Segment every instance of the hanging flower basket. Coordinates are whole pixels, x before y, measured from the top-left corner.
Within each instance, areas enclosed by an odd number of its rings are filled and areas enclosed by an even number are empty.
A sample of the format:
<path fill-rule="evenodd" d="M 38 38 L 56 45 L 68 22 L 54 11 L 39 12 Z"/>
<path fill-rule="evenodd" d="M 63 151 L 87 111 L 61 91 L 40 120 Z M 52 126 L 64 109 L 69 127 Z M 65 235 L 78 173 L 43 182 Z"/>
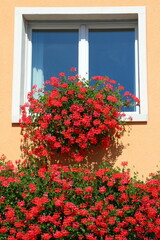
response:
<path fill-rule="evenodd" d="M 120 139 L 124 131 L 125 118 L 124 109 L 129 107 L 135 104 L 139 104 L 139 99 L 132 94 L 124 91 L 124 87 L 116 83 L 116 81 L 104 76 L 93 76 L 90 80 L 80 79 L 79 75 L 66 76 L 65 73 L 61 72 L 58 77 L 52 77 L 44 83 L 45 87 L 42 89 L 37 90 L 35 85 L 32 88 L 32 92 L 28 93 L 28 102 L 21 107 L 22 112 L 21 123 L 23 137 L 23 150 L 26 155 L 33 156 L 42 159 L 54 159 L 54 153 L 57 152 L 70 158 L 78 162 L 83 161 L 85 152 L 89 151 L 90 147 L 99 145 L 104 148 L 108 148 L 112 140 Z M 73 72 L 76 69 L 72 68 Z"/>

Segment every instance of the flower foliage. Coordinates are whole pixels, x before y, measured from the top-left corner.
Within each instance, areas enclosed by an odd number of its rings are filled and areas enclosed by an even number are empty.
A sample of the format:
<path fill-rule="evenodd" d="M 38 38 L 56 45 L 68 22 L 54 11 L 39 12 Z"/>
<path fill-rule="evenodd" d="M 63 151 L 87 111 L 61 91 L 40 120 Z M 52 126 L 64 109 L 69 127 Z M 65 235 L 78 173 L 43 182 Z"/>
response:
<path fill-rule="evenodd" d="M 122 170 L 111 168 L 103 163 L 98 169 L 93 171 L 89 169 L 74 166 L 70 167 L 55 164 L 48 167 L 45 165 L 39 167 L 35 164 L 27 165 L 25 161 L 20 164 L 16 167 L 10 162 L 5 162 L 1 158 L 0 166 L 0 240 L 41 240 L 57 239 L 64 240 L 83 240 L 134 240 L 132 239 L 141 240 L 160 239 L 160 175 L 158 174 L 149 179 L 145 182 L 139 181 L 130 177 L 129 170 L 123 167 Z"/>
<path fill-rule="evenodd" d="M 139 99 L 129 92 L 124 92 L 124 87 L 117 84 L 115 80 L 112 80 L 107 77 L 95 76 L 88 81 L 80 79 L 77 75 L 66 77 L 65 73 L 61 72 L 58 77 L 51 77 L 49 81 L 46 81 L 44 89 L 36 90 L 36 86 L 33 86 L 33 91 L 28 94 L 28 102 L 21 107 L 22 111 L 21 125 L 24 139 L 23 144 L 23 149 L 25 154 L 35 156 L 42 159 L 53 159 L 55 151 L 66 155 L 78 162 L 82 161 L 84 157 L 84 153 L 89 150 L 91 146 L 98 145 L 105 148 L 109 147 L 112 140 L 115 140 L 121 137 L 124 131 L 124 118 L 125 114 L 121 111 L 126 107 L 128 107 L 135 103 L 139 104 Z M 73 67 L 71 70 L 75 70 Z"/>

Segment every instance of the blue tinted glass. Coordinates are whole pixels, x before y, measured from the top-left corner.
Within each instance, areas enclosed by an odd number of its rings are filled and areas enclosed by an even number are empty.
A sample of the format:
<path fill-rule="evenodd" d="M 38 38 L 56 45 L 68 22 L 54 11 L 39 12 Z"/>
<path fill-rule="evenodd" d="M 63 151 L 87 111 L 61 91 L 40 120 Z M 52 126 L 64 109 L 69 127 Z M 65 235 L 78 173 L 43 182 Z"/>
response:
<path fill-rule="evenodd" d="M 115 80 L 119 83 L 124 86 L 126 91 L 130 91 L 131 93 L 135 94 L 136 89 L 135 82 L 135 33 L 134 29 L 117 29 L 113 30 L 103 29 L 94 29 L 89 31 L 89 73 L 90 77 L 96 75 L 106 75 Z M 135 111 L 133 108 L 128 111 Z"/>
<path fill-rule="evenodd" d="M 78 30 L 33 30 L 32 35 L 32 85 L 36 84 L 40 87 L 44 81 L 48 80 L 52 76 L 57 76 L 61 72 L 65 72 L 67 75 L 72 73 L 69 71 L 71 67 L 78 67 Z M 40 82 L 37 84 L 38 80 Z"/>

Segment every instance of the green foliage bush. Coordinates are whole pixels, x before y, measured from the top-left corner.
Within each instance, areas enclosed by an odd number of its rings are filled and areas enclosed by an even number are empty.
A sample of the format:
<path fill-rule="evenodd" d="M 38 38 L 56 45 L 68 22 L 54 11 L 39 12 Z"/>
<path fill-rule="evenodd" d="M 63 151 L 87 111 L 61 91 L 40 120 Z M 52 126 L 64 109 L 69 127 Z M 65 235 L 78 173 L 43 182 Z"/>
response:
<path fill-rule="evenodd" d="M 158 240 L 160 236 L 160 177 L 159 173 L 144 182 L 137 180 L 136 176 L 131 179 L 129 170 L 124 167 L 122 169 L 109 167 L 105 163 L 100 165 L 98 170 L 91 170 L 84 167 L 72 166 L 64 166 L 56 164 L 49 167 L 45 165 L 39 167 L 34 163 L 26 164 L 25 161 L 16 167 L 10 162 L 5 162 L 2 158 L 0 166 L 0 225 L 0 240 L 9 240 L 22 239 L 26 240 L 55 239 L 68 240 L 72 239 L 105 240 L 121 239 L 126 240 L 140 239 L 147 240 L 151 239 Z"/>

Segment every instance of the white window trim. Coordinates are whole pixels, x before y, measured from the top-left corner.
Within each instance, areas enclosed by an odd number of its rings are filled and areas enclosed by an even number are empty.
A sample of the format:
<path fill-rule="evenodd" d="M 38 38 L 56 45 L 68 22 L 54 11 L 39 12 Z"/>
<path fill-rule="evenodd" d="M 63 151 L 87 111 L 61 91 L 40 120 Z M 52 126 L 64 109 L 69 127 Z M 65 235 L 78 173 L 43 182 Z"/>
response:
<path fill-rule="evenodd" d="M 19 122 L 20 114 L 20 105 L 26 101 L 27 92 L 31 91 L 30 90 L 31 74 L 31 67 L 28 63 L 27 59 L 31 59 L 31 41 L 29 41 L 30 35 L 26 30 L 26 22 L 34 20 L 40 21 L 41 20 L 67 20 L 96 20 L 116 20 L 120 20 L 138 19 L 138 45 L 139 51 L 138 56 L 135 57 L 138 59 L 138 69 L 136 69 L 136 75 L 139 76 L 135 79 L 139 79 L 139 91 L 138 95 L 140 98 L 141 103 L 140 108 L 140 112 L 127 112 L 127 115 L 132 117 L 133 121 L 147 121 L 148 119 L 147 85 L 146 57 L 146 11 L 145 7 L 61 7 L 50 8 L 46 7 L 38 8 L 15 8 L 15 30 L 14 34 L 15 38 L 14 45 L 14 54 L 13 77 L 12 112 L 12 122 L 14 123 Z M 87 59 L 82 52 L 79 56 L 79 61 L 83 61 L 81 60 L 84 59 L 84 65 L 88 64 L 85 59 Z M 87 48 L 88 41 L 85 40 L 80 42 L 79 48 L 83 47 Z M 85 76 L 86 72 L 83 66 L 79 70 L 82 76 Z M 81 32 L 86 31 L 86 29 L 82 24 L 81 28 Z M 30 80 L 28 83 L 28 78 Z"/>

